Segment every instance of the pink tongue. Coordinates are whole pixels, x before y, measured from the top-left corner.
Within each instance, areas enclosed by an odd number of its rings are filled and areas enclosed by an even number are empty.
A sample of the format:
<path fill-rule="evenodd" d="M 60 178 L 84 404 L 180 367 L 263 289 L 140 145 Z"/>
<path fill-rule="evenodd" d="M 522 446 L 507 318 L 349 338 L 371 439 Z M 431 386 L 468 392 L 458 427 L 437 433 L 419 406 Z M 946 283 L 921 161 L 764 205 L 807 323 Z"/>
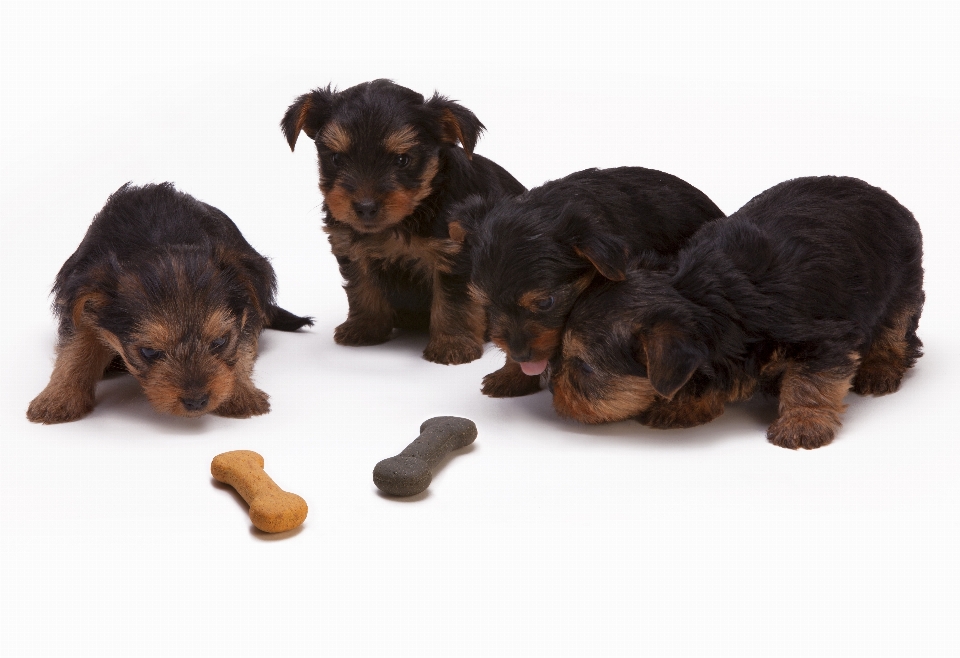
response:
<path fill-rule="evenodd" d="M 547 360 L 541 360 L 543 361 L 529 362 L 520 362 L 520 367 L 524 374 L 531 376 L 539 375 L 547 368 Z"/>

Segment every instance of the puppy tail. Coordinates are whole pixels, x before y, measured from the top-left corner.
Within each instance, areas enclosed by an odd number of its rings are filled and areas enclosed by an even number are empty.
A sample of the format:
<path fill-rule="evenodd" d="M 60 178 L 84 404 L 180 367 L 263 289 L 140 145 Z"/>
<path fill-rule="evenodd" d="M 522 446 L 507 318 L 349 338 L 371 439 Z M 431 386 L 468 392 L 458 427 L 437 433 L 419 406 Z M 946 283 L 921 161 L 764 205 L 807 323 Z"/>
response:
<path fill-rule="evenodd" d="M 313 317 L 299 317 L 280 307 L 275 305 L 271 305 L 268 310 L 269 319 L 267 327 L 275 330 L 293 332 L 305 326 L 313 326 L 314 322 Z"/>

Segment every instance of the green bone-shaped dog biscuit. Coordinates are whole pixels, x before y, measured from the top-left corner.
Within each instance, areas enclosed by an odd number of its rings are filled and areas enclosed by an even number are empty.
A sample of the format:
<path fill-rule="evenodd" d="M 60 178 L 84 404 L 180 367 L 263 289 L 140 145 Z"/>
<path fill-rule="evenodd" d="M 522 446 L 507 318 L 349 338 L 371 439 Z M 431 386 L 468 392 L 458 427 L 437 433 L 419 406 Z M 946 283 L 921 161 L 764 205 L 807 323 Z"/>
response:
<path fill-rule="evenodd" d="M 477 427 L 470 419 L 448 416 L 442 416 L 429 419 L 423 422 L 420 428 L 420 435 L 398 455 L 381 461 L 373 469 L 373 480 L 377 487 L 389 495 L 402 497 L 414 495 L 423 491 L 428 487 L 432 480 L 431 470 L 450 452 L 470 445 L 477 436 Z"/>

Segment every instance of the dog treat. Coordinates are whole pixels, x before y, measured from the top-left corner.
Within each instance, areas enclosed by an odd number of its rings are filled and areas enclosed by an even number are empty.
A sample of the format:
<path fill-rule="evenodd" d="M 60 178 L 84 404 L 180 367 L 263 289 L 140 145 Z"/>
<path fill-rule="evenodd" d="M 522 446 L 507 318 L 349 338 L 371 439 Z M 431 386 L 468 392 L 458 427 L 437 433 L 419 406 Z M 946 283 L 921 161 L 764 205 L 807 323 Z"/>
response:
<path fill-rule="evenodd" d="M 249 515 L 255 527 L 264 532 L 275 533 L 293 529 L 301 525 L 307 516 L 308 508 L 303 498 L 298 495 L 284 491 L 264 472 L 264 458 L 256 452 L 245 450 L 237 450 L 216 455 L 211 464 L 211 474 L 218 481 L 231 485 L 250 506 Z"/>
<path fill-rule="evenodd" d="M 465 447 L 473 443 L 477 435 L 476 425 L 470 419 L 442 415 L 423 422 L 420 428 L 420 435 L 398 455 L 381 461 L 373 469 L 373 480 L 377 487 L 389 495 L 401 497 L 411 496 L 426 490 L 432 480 L 431 470 L 451 451 Z"/>

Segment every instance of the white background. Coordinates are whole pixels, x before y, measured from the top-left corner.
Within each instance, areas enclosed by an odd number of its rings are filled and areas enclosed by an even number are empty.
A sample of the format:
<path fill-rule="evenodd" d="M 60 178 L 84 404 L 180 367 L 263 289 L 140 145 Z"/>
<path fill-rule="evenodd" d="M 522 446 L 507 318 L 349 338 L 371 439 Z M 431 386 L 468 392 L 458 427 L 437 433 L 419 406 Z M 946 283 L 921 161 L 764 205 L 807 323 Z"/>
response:
<path fill-rule="evenodd" d="M 958 13 L 953 2 L 515 2 L 28 3 L 3 0 L 0 16 L 0 195 L 3 301 L 0 418 L 0 651 L 5 656 L 871 656 L 954 656 L 960 653 L 957 406 L 958 144 Z M 472 109 L 489 129 L 476 148 L 531 186 L 589 166 L 641 165 L 674 173 L 705 191 L 727 213 L 782 179 L 814 174 L 852 174 L 887 190 L 915 213 L 924 231 L 927 303 L 919 330 L 927 353 L 894 396 L 864 399 L 851 394 L 844 426 L 833 445 L 813 452 L 788 452 L 765 442 L 770 405 L 736 404 L 710 425 L 686 431 L 653 431 L 631 422 L 588 428 L 556 418 L 548 394 L 498 401 L 479 394 L 480 379 L 503 363 L 494 347 L 473 365 L 439 366 L 420 359 L 424 336 L 406 336 L 374 348 L 343 348 L 331 340 L 347 309 L 337 270 L 322 232 L 314 150 L 308 140 L 291 155 L 277 124 L 298 94 L 331 82 L 341 88 L 384 76 L 426 94 L 438 90 Z M 247 420 L 169 418 L 154 413 L 131 377 L 116 377 L 100 385 L 96 410 L 82 421 L 49 428 L 28 423 L 23 412 L 49 379 L 56 341 L 48 288 L 108 195 L 126 181 L 168 181 L 225 211 L 277 269 L 282 306 L 318 319 L 311 332 L 264 334 L 255 380 L 272 398 L 271 414 Z M 474 446 L 445 464 L 424 497 L 403 503 L 379 496 L 371 481 L 372 467 L 411 442 L 422 419 L 446 414 L 472 417 L 481 432 Z M 209 478 L 211 457 L 241 447 L 261 452 L 275 481 L 309 501 L 310 515 L 300 530 L 277 538 L 252 530 L 242 499 Z"/>

